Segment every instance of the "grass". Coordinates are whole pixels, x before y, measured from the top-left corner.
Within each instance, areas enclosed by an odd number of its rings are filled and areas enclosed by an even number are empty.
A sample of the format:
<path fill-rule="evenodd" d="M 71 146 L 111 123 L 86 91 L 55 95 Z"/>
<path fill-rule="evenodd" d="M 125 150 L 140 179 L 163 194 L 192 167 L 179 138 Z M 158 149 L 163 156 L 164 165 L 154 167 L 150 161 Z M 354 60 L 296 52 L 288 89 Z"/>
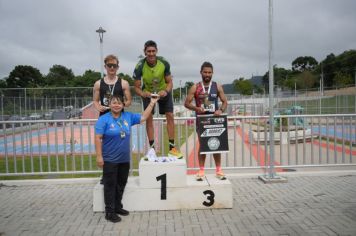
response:
<path fill-rule="evenodd" d="M 46 178 L 57 178 L 80 177 L 88 177 L 88 175 L 95 176 L 99 176 L 99 174 L 47 174 L 36 175 L 36 172 L 56 172 L 77 171 L 100 170 L 96 168 L 96 162 L 95 155 L 89 156 L 90 155 L 76 156 L 52 156 L 46 157 L 48 156 L 37 156 L 29 157 L 31 156 L 19 157 L 13 158 L 15 157 L 8 158 L 8 164 L 6 167 L 6 159 L 1 157 L 0 162 L 0 173 L 31 173 L 31 175 L 21 176 L 0 176 L 0 179 L 24 179 L 33 178 L 37 179 Z"/>
<path fill-rule="evenodd" d="M 283 101 L 278 104 L 278 108 L 282 110 L 288 108 L 295 105 L 304 107 L 303 113 L 306 114 L 342 114 L 355 113 L 356 106 L 355 95 L 344 95 L 342 96 L 337 96 L 322 98 L 321 100 L 317 99 L 313 100 L 303 100 L 305 101 L 297 100 L 296 102 L 292 101 Z M 320 105 L 322 109 L 320 111 Z"/>

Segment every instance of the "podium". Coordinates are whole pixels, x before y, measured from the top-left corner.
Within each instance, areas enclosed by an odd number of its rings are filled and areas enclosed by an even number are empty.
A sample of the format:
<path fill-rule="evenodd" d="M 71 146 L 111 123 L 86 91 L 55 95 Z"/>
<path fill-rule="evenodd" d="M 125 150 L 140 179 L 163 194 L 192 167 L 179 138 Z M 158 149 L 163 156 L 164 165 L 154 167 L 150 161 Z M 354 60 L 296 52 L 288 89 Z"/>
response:
<path fill-rule="evenodd" d="M 201 181 L 196 181 L 195 176 L 186 175 L 186 162 L 184 158 L 173 162 L 154 162 L 146 161 L 142 158 L 139 164 L 139 177 L 129 177 L 124 193 L 122 202 L 125 209 L 132 211 L 167 210 L 192 209 L 227 208 L 232 208 L 233 203 L 232 196 L 232 187 L 231 183 L 228 179 L 224 180 L 219 180 L 213 175 L 208 175 Z M 103 191 L 103 186 L 98 182 L 95 186 L 93 192 L 93 212 L 101 212 L 105 211 Z"/>

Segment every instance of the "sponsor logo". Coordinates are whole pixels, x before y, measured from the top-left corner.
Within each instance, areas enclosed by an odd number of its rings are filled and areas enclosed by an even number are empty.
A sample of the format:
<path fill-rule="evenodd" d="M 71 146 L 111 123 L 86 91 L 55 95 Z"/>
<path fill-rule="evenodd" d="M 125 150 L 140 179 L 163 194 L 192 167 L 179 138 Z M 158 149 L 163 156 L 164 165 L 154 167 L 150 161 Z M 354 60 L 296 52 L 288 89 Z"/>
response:
<path fill-rule="evenodd" d="M 203 125 L 211 124 L 210 120 L 202 120 L 200 123 Z"/>
<path fill-rule="evenodd" d="M 111 130 L 115 130 L 115 126 L 114 123 L 111 123 L 109 129 Z"/>
<path fill-rule="evenodd" d="M 206 129 L 201 135 L 201 137 L 206 137 L 221 136 L 221 135 L 225 130 L 227 128 L 214 128 L 212 129 Z"/>
<path fill-rule="evenodd" d="M 207 143 L 210 150 L 217 150 L 219 148 L 220 144 L 220 142 L 218 138 L 214 137 L 211 138 L 210 137 Z"/>
<path fill-rule="evenodd" d="M 225 119 L 226 118 L 220 118 L 222 117 L 218 118 L 214 118 L 214 122 L 218 124 L 224 123 Z"/>
<path fill-rule="evenodd" d="M 213 125 L 204 125 L 204 128 L 222 128 L 225 126 L 222 124 L 217 124 Z"/>

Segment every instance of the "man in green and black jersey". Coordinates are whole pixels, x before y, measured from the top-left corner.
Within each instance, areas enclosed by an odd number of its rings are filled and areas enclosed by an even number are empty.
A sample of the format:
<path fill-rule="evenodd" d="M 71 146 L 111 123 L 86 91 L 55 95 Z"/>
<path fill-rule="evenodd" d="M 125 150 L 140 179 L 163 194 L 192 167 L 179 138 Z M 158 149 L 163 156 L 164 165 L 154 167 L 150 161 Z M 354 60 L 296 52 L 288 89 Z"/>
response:
<path fill-rule="evenodd" d="M 173 107 L 172 88 L 173 86 L 171 72 L 169 63 L 163 57 L 157 56 L 158 48 L 157 50 L 157 45 L 154 41 L 150 40 L 144 44 L 144 51 L 145 57 L 138 62 L 135 68 L 133 75 L 136 95 L 143 97 L 142 98 L 144 109 L 149 105 L 151 96 L 159 96 L 160 98 L 158 102 L 160 114 L 165 114 L 167 122 L 167 129 L 169 140 L 169 154 L 178 158 L 183 158 L 182 154 L 175 148 L 174 139 L 174 124 Z M 147 120 L 146 125 L 147 134 L 151 149 L 148 152 L 154 150 L 154 136 L 153 119 L 154 109 L 151 115 Z"/>

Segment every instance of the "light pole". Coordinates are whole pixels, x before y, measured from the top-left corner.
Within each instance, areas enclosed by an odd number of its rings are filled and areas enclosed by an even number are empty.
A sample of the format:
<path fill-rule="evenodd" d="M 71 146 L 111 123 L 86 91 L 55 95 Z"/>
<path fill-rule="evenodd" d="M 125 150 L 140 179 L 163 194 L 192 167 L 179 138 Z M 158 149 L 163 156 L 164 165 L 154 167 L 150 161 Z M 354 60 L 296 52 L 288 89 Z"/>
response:
<path fill-rule="evenodd" d="M 356 87 L 356 66 L 355 68 L 354 74 L 355 84 L 355 89 Z M 355 108 L 354 112 L 356 113 L 356 94 L 354 98 L 355 104 Z"/>
<path fill-rule="evenodd" d="M 1 94 L 1 113 L 2 117 L 1 121 L 2 121 L 6 120 L 4 118 L 4 112 L 3 105 L 4 101 L 3 103 L 4 96 L 5 95 Z"/>
<path fill-rule="evenodd" d="M 296 81 L 294 81 L 294 106 L 296 106 Z"/>
<path fill-rule="evenodd" d="M 272 178 L 271 179 L 275 177 L 274 162 L 274 85 L 274 79 L 273 56 L 273 0 L 269 0 L 269 112 L 270 110 L 269 119 L 269 126 L 270 124 L 269 137 L 270 160 L 269 173 L 269 178 Z"/>
<path fill-rule="evenodd" d="M 25 103 L 24 110 L 25 108 L 24 115 L 27 116 L 27 92 L 25 87 L 24 89 L 24 101 Z"/>
<path fill-rule="evenodd" d="M 100 28 L 95 31 L 99 34 L 100 44 L 100 58 L 101 64 L 100 62 L 101 72 L 101 76 L 103 79 L 103 35 L 106 31 L 101 27 L 98 27 Z"/>
<path fill-rule="evenodd" d="M 180 103 L 182 99 L 181 93 L 182 94 L 181 88 L 182 90 L 181 84 L 182 80 L 181 79 L 179 83 L 180 85 Z"/>
<path fill-rule="evenodd" d="M 269 15 L 268 19 L 269 19 L 269 57 L 269 110 L 270 114 L 269 115 L 269 152 L 270 156 L 268 170 L 268 176 L 258 176 L 262 181 L 266 183 L 281 182 L 286 182 L 286 179 L 280 177 L 276 175 L 275 171 L 274 162 L 275 158 L 274 145 L 274 77 L 273 54 L 273 0 L 269 0 L 269 12 L 268 10 Z"/>

